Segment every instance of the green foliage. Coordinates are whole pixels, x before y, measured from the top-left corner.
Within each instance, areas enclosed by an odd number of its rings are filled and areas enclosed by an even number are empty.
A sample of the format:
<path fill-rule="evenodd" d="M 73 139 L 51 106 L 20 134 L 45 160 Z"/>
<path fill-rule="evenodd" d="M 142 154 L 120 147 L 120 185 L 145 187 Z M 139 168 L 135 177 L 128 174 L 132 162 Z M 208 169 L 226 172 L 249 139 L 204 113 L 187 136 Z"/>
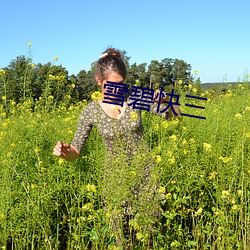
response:
<path fill-rule="evenodd" d="M 250 209 L 249 205 L 250 185 L 250 87 L 246 84 L 238 84 L 236 88 L 229 86 L 227 92 L 218 94 L 208 90 L 202 94 L 209 100 L 202 104 L 207 109 L 201 110 L 185 107 L 185 93 L 180 88 L 180 100 L 182 112 L 205 116 L 206 120 L 185 117 L 181 120 L 165 120 L 143 111 L 143 122 L 145 130 L 145 135 L 152 152 L 142 151 L 130 165 L 122 154 L 119 159 L 113 160 L 113 170 L 120 171 L 118 176 L 113 171 L 106 183 L 104 178 L 105 168 L 104 159 L 105 151 L 102 139 L 94 128 L 77 162 L 66 162 L 52 155 L 53 147 L 58 140 L 68 142 L 72 140 L 80 114 L 87 102 L 80 102 L 71 106 L 66 100 L 56 107 L 56 100 L 49 98 L 46 105 L 40 100 L 34 104 L 30 99 L 19 104 L 9 102 L 9 117 L 4 107 L 0 105 L 0 148 L 1 152 L 0 185 L 0 248 L 5 249 L 118 249 L 118 243 L 132 246 L 137 249 L 248 249 L 250 233 L 249 221 Z M 154 179 L 160 177 L 158 191 L 164 198 L 161 202 L 161 215 L 157 223 L 143 212 L 154 207 L 155 201 L 148 207 L 147 192 L 143 193 L 141 205 L 145 210 L 132 214 L 128 223 L 124 223 L 121 216 L 122 206 L 119 205 L 123 198 L 135 202 L 128 191 L 130 187 L 140 182 L 140 169 L 152 157 L 155 161 Z M 104 206 L 103 195 L 104 189 L 109 194 L 108 199 L 114 206 Z M 125 224 L 129 228 L 122 228 Z"/>

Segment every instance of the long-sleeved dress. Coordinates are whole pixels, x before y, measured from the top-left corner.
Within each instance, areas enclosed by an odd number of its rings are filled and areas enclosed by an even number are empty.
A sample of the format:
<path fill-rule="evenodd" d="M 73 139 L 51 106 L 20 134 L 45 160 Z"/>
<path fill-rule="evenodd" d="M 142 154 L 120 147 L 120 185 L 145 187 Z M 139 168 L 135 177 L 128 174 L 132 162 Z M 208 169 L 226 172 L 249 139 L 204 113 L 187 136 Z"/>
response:
<path fill-rule="evenodd" d="M 104 144 L 107 150 L 106 158 L 106 162 L 103 185 L 103 194 L 106 205 L 114 202 L 118 200 L 126 209 L 125 213 L 131 213 L 131 210 L 136 211 L 144 205 L 150 200 L 151 208 L 144 208 L 151 212 L 155 209 L 152 206 L 153 193 L 157 193 L 157 183 L 156 185 L 157 178 L 151 178 L 152 166 L 155 166 L 154 161 L 149 156 L 149 148 L 143 136 L 142 109 L 133 109 L 132 105 L 127 105 L 125 110 L 120 119 L 110 117 L 102 108 L 99 101 L 92 101 L 86 106 L 82 112 L 79 120 L 78 127 L 73 140 L 71 144 L 80 151 L 84 145 L 90 133 L 93 126 L 96 126 L 104 141 Z M 157 113 L 157 103 L 151 103 L 149 112 L 160 116 L 164 119 L 169 118 L 169 112 Z M 159 110 L 165 109 L 167 105 L 161 104 Z M 127 104 L 131 104 L 130 99 Z M 139 203 L 140 196 L 142 198 Z M 113 203 L 111 210 L 114 206 Z"/>

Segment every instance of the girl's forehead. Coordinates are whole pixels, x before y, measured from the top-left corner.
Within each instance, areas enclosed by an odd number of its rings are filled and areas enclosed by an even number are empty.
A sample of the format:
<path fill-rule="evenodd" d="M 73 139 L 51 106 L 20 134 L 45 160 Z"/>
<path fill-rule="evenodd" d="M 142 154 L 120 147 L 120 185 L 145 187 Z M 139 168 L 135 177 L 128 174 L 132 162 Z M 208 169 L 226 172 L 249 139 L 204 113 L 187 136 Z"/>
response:
<path fill-rule="evenodd" d="M 114 71 L 110 71 L 107 75 L 105 80 L 109 81 L 118 82 L 123 81 L 124 79 L 120 74 Z"/>

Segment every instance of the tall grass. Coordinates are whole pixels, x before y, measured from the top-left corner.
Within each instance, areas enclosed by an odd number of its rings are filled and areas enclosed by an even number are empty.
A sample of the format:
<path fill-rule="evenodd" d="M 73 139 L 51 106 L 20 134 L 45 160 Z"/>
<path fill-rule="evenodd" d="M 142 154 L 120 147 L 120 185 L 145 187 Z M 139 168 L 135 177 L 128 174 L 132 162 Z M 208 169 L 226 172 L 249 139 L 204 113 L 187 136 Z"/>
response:
<path fill-rule="evenodd" d="M 113 167 L 124 171 L 126 179 L 133 181 L 134 172 L 145 157 L 153 157 L 156 163 L 156 174 L 160 176 L 159 191 L 165 199 L 161 201 L 161 215 L 160 222 L 155 228 L 152 234 L 144 229 L 153 222 L 147 217 L 142 218 L 138 215 L 130 220 L 130 229 L 126 244 L 133 244 L 134 249 L 248 249 L 250 242 L 250 208 L 249 204 L 250 188 L 250 89 L 248 84 L 239 84 L 236 89 L 230 89 L 224 94 L 214 96 L 208 91 L 203 95 L 208 98 L 207 102 L 195 101 L 196 105 L 205 106 L 205 110 L 184 107 L 184 103 L 190 103 L 182 93 L 180 102 L 182 111 L 189 114 L 205 116 L 207 120 L 185 117 L 181 120 L 166 121 L 147 112 L 143 114 L 143 120 L 146 138 L 151 150 L 151 155 L 139 155 L 129 171 L 124 168 L 125 164 L 118 160 Z M 102 139 L 94 127 L 79 159 L 74 162 L 67 162 L 52 155 L 53 147 L 58 140 L 68 142 L 72 140 L 80 114 L 86 103 L 68 106 L 62 104 L 56 109 L 52 98 L 47 101 L 45 110 L 41 100 L 35 104 L 27 100 L 21 105 L 10 102 L 8 108 L 10 115 L 6 115 L 5 109 L 1 105 L 0 146 L 1 155 L 0 182 L 0 248 L 5 249 L 120 249 L 115 245 L 118 232 L 124 230 L 120 224 L 114 231 L 113 224 L 115 215 L 120 213 L 113 210 L 107 210 L 102 200 L 105 152 Z M 118 178 L 110 178 L 108 185 L 111 200 L 115 203 L 126 187 Z"/>

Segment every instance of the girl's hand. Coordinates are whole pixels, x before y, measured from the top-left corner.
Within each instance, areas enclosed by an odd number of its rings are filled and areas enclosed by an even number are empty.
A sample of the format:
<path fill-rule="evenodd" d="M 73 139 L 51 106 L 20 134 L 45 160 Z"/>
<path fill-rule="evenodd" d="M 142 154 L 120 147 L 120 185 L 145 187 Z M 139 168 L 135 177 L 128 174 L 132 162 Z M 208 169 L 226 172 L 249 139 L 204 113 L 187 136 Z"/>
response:
<path fill-rule="evenodd" d="M 155 92 L 154 95 L 154 99 L 153 97 L 154 102 L 158 103 L 159 101 L 160 96 L 160 92 Z M 169 101 L 170 100 L 168 95 L 165 95 L 165 97 L 161 97 L 161 101 L 160 99 L 161 102 L 160 102 L 162 105 L 163 101 Z M 156 98 L 157 93 L 159 93 L 157 99 Z"/>
<path fill-rule="evenodd" d="M 77 159 L 79 157 L 80 153 L 76 148 L 69 144 L 64 143 L 60 141 L 58 141 L 54 148 L 53 153 L 55 155 L 64 159 L 68 161 L 73 161 Z"/>
<path fill-rule="evenodd" d="M 58 141 L 54 148 L 53 153 L 55 155 L 62 158 L 66 159 L 69 154 L 70 154 L 71 150 L 70 145 L 68 144 L 66 144 L 60 141 Z"/>

